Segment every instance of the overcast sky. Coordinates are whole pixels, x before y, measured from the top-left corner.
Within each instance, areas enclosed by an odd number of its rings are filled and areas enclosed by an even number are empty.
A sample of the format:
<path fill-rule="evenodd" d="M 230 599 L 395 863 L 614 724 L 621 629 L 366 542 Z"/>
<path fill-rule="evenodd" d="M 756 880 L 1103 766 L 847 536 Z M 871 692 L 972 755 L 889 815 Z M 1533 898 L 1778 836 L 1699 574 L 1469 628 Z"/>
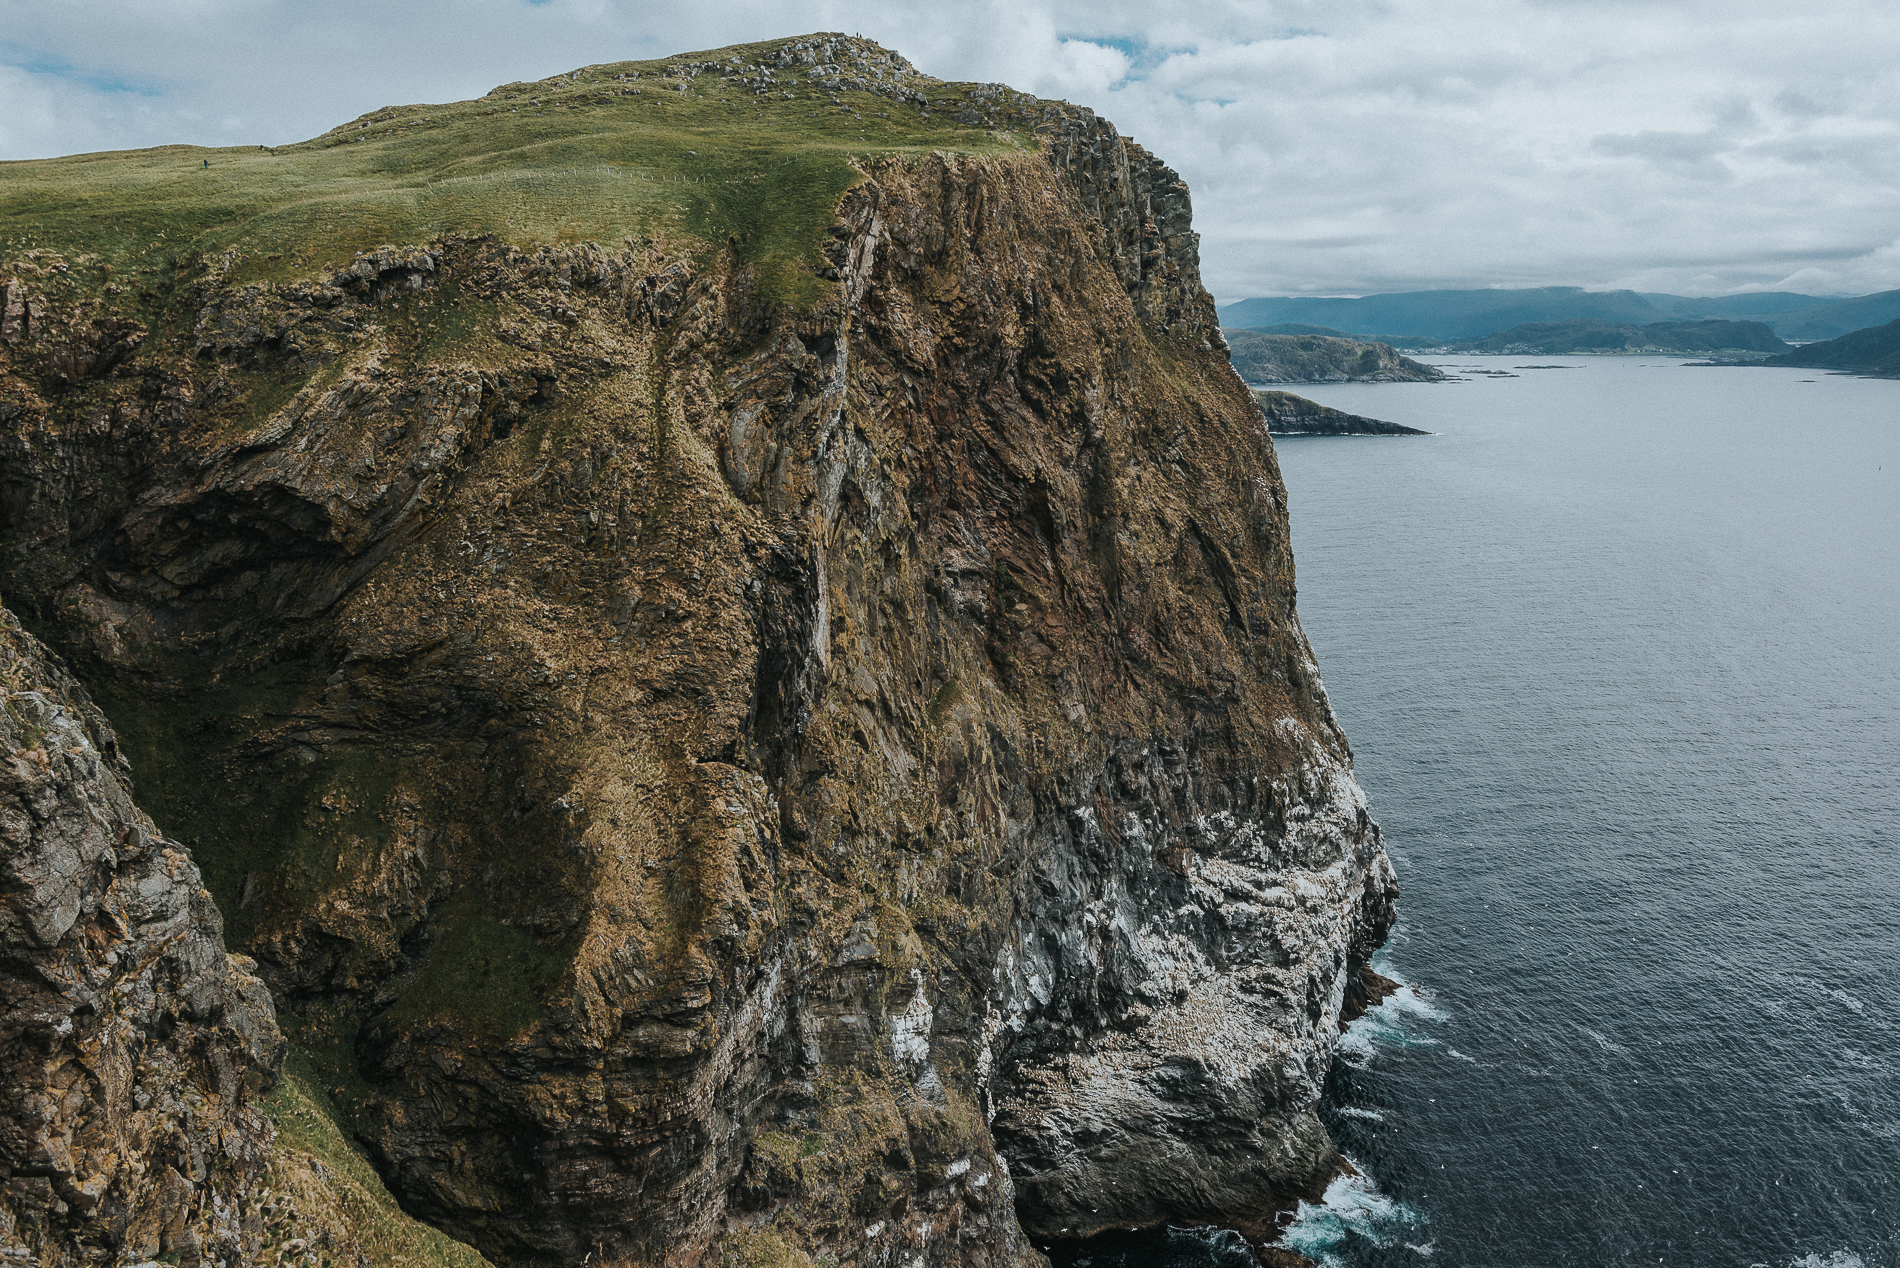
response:
<path fill-rule="evenodd" d="M 706 0 L 693 4 L 614 0 L 0 0 L 0 159 L 174 143 L 279 143 L 308 137 L 379 105 L 474 98 L 496 85 L 587 65 L 827 29 L 861 33 L 898 50 L 939 78 L 995 81 L 1092 106 L 1177 168 L 1193 187 L 1207 282 L 1222 301 L 1265 294 L 1347 294 L 1432 287 L 1566 284 L 1705 294 L 1764 289 L 1853 294 L 1900 287 L 1900 20 L 1888 0 L 1210 0 L 1185 5 L 1156 0 L 858 0 Z"/>

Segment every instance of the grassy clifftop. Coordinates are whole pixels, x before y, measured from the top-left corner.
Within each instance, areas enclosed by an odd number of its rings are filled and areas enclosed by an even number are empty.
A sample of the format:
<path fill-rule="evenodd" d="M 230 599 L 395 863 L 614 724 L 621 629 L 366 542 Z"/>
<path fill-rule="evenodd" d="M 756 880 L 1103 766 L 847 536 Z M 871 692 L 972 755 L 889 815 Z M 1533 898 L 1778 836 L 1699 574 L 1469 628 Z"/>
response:
<path fill-rule="evenodd" d="M 425 241 L 444 233 L 485 234 L 522 246 L 651 235 L 731 247 L 770 292 L 789 299 L 804 290 L 840 196 L 860 178 L 855 160 L 906 151 L 998 152 L 1026 148 L 1031 129 L 1067 110 L 997 85 L 951 84 L 922 75 L 902 57 L 863 39 L 824 33 L 637 62 L 596 65 L 541 81 L 503 85 L 476 101 L 386 107 L 304 142 L 280 147 L 167 147 L 0 164 L 0 260 L 50 250 L 93 283 L 137 287 L 167 274 L 182 256 L 229 257 L 233 280 L 282 280 L 348 264 L 354 254 L 384 243 Z"/>

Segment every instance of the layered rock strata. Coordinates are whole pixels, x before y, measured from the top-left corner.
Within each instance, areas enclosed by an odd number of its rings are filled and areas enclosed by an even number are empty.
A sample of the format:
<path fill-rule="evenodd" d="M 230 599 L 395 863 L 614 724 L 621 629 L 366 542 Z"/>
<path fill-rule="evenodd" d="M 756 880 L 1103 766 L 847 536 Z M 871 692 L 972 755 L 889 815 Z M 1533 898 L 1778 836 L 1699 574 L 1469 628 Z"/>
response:
<path fill-rule="evenodd" d="M 246 950 L 335 1082 L 337 1108 L 408 1209 L 512 1264 L 624 1261 L 1003 1265 L 1036 1259 L 1025 1236 L 1262 1212 L 1324 1184 L 1338 1162 L 1313 1113 L 1350 984 L 1393 916 L 1394 880 L 1297 618 L 1283 488 L 1258 407 L 1226 361 L 1179 178 L 1099 121 L 1063 122 L 1039 152 L 871 163 L 839 208 L 816 305 L 767 304 L 735 258 L 655 233 L 627 244 L 522 250 L 485 237 L 391 246 L 298 284 L 240 284 L 229 260 L 206 262 L 179 293 L 176 324 L 69 390 L 103 313 L 67 298 L 60 347 L 26 338 L 0 353 L 5 575 L 32 617 L 80 662 L 137 747 L 141 785 L 198 858 Z"/>

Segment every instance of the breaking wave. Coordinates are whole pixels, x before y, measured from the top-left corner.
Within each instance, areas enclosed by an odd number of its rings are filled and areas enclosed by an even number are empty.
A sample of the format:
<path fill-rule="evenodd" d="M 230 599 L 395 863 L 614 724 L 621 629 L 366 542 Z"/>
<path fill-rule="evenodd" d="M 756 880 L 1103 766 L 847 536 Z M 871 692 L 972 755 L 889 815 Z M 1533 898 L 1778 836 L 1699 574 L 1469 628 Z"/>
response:
<path fill-rule="evenodd" d="M 1428 1258 L 1436 1247 L 1429 1240 L 1419 1244 L 1404 1239 L 1423 1225 L 1424 1219 L 1416 1212 L 1379 1191 L 1371 1179 L 1362 1172 L 1333 1180 L 1319 1204 L 1301 1202 L 1280 1244 L 1331 1268 L 1336 1268 L 1344 1262 L 1331 1253 L 1355 1239 L 1377 1248 L 1402 1245 Z"/>

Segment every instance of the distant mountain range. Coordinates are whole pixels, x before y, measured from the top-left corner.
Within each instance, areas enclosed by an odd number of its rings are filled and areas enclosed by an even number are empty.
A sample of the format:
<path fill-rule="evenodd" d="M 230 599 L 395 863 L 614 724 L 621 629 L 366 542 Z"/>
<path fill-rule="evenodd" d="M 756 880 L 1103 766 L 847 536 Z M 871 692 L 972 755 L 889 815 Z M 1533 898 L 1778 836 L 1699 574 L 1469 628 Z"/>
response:
<path fill-rule="evenodd" d="M 1654 322 L 1640 325 L 1589 319 L 1525 324 L 1476 340 L 1451 345 L 1449 350 L 1458 352 L 1551 355 L 1638 353 L 1671 355 L 1708 353 L 1736 355 L 1788 352 L 1790 347 L 1765 324 L 1757 321 L 1711 320 Z"/>
<path fill-rule="evenodd" d="M 1900 377 L 1900 319 L 1872 328 L 1859 330 L 1829 341 L 1810 344 L 1787 353 L 1771 357 L 1759 363 L 1764 365 L 1821 368 L 1849 371 L 1883 377 Z"/>
<path fill-rule="evenodd" d="M 1640 327 L 1658 322 L 1714 319 L 1762 322 L 1783 340 L 1824 340 L 1900 318 L 1900 289 L 1843 300 L 1782 291 L 1704 298 L 1629 291 L 1591 292 L 1573 286 L 1509 290 L 1434 290 L 1342 298 L 1282 297 L 1245 299 L 1219 308 L 1223 327 L 1261 329 L 1293 323 L 1310 328 L 1297 333 L 1339 333 L 1400 345 L 1480 339 L 1521 325 L 1591 319 Z"/>

